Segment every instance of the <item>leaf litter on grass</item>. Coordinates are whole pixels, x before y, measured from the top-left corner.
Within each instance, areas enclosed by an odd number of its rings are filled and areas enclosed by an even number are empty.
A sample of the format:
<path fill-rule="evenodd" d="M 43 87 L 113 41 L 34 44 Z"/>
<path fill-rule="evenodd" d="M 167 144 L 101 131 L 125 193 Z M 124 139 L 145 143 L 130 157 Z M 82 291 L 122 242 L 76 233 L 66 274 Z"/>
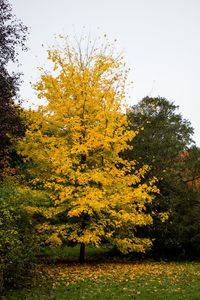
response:
<path fill-rule="evenodd" d="M 48 265 L 42 264 L 38 266 L 36 284 L 32 287 L 31 292 L 21 291 L 15 299 L 13 296 L 7 299 L 16 300 L 20 299 L 33 300 L 77 300 L 81 299 L 90 300 L 124 300 L 133 299 L 158 300 L 163 299 L 167 300 L 188 299 L 200 299 L 200 287 L 199 283 L 200 275 L 200 263 L 150 262 L 130 262 L 122 261 L 118 262 L 84 263 L 86 264 L 73 263 Z"/>
<path fill-rule="evenodd" d="M 195 264 L 161 262 L 162 263 L 154 262 L 130 263 L 123 262 L 119 263 L 115 262 L 110 263 L 106 262 L 106 263 L 81 264 L 75 263 L 71 264 L 51 265 L 41 265 L 39 271 L 42 276 L 44 280 L 47 280 L 54 283 L 54 286 L 67 285 L 87 280 L 91 280 L 93 282 L 97 282 L 107 280 L 112 280 L 112 282 L 135 281 L 137 278 L 144 279 L 144 285 L 145 283 L 145 278 L 149 277 L 148 278 L 148 282 L 155 282 L 156 279 L 156 285 L 161 285 L 167 280 L 174 284 L 179 284 L 180 276 L 186 285 L 188 282 L 188 278 L 191 274 L 193 282 L 197 279 L 195 278 L 200 276 L 200 271 L 197 266 L 195 269 Z"/>

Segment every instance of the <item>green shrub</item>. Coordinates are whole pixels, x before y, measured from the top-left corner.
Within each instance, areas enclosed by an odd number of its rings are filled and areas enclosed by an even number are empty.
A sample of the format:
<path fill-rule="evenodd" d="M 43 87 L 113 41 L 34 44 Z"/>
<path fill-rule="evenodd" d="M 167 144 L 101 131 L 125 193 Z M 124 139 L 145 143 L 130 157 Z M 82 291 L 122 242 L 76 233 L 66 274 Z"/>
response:
<path fill-rule="evenodd" d="M 23 207 L 27 201 L 29 201 L 28 197 L 31 198 L 31 193 L 26 193 L 15 184 L 12 182 L 7 181 L 0 184 L 0 290 L 7 286 L 20 286 L 24 281 L 28 274 L 28 270 L 31 270 L 33 265 L 37 248 L 36 238 L 34 234 L 34 226 L 33 222 Z"/>

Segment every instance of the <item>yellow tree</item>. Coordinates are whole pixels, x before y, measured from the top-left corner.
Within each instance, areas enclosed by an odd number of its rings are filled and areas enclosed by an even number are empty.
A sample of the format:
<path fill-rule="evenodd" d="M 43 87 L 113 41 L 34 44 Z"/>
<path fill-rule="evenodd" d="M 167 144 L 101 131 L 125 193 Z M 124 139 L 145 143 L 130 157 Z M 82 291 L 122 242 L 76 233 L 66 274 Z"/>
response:
<path fill-rule="evenodd" d="M 34 209 L 32 211 L 39 211 L 46 217 L 46 222 L 40 225 L 39 231 L 50 230 L 52 234 L 47 241 L 56 245 L 66 241 L 80 245 L 80 260 L 84 261 L 85 245 L 92 244 L 98 246 L 104 241 L 108 241 L 125 253 L 131 251 L 143 251 L 152 245 L 149 238 L 138 238 L 135 233 L 138 226 L 143 226 L 152 222 L 152 218 L 146 211 L 146 203 L 153 201 L 153 193 L 157 191 L 153 180 L 147 184 L 141 181 L 148 169 L 147 165 L 136 171 L 133 163 L 121 158 L 120 153 L 128 147 L 127 142 L 137 134 L 129 129 L 125 112 L 125 86 L 127 75 L 122 57 L 114 58 L 112 53 L 106 54 L 106 49 L 100 50 L 91 46 L 83 51 L 79 42 L 77 49 L 68 44 L 61 50 L 54 48 L 48 51 L 48 57 L 53 64 L 53 69 L 51 73 L 42 71 L 40 81 L 35 85 L 39 98 L 44 99 L 46 103 L 30 113 L 30 122 L 25 137 L 20 143 L 20 153 L 33 162 L 34 167 L 30 171 L 35 186 L 47 190 L 51 203 L 50 207 Z"/>

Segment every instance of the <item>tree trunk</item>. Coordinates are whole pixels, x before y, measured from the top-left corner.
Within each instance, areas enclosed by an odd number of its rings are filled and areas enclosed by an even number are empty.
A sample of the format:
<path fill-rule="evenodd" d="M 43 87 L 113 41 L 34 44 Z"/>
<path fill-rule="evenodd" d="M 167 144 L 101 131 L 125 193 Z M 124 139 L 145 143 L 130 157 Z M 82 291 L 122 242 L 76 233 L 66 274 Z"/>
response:
<path fill-rule="evenodd" d="M 80 263 L 84 263 L 85 261 L 85 245 L 86 244 L 82 243 L 80 245 L 80 252 L 79 261 Z"/>

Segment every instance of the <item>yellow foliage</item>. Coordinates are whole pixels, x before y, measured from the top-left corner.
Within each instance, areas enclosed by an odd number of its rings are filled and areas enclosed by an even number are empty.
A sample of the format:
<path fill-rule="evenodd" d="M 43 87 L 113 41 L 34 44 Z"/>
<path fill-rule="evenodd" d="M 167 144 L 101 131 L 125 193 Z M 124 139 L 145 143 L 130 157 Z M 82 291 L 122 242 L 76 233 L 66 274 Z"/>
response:
<path fill-rule="evenodd" d="M 170 212 L 161 212 L 163 213 L 159 213 L 159 217 L 162 222 L 164 222 L 169 219 Z"/>
<path fill-rule="evenodd" d="M 26 206 L 25 209 L 27 212 L 28 213 L 31 215 L 35 214 L 35 213 L 39 212 L 39 208 L 31 206 Z"/>
<path fill-rule="evenodd" d="M 33 180 L 33 184 L 42 186 L 48 193 L 53 206 L 42 211 L 47 220 L 62 215 L 66 223 L 64 231 L 62 224 L 58 225 L 55 234 L 47 241 L 56 244 L 60 244 L 59 234 L 66 240 L 81 243 L 98 245 L 104 237 L 113 242 L 124 252 L 136 250 L 141 251 L 150 246 L 151 242 L 146 239 L 136 239 L 132 233 L 135 227 L 152 223 L 152 217 L 145 213 L 146 203 L 153 201 L 153 193 L 158 192 L 154 178 L 148 185 L 141 182 L 149 168 L 145 166 L 139 170 L 135 171 L 135 162 L 130 162 L 121 158 L 120 153 L 131 146 L 126 143 L 138 133 L 128 129 L 128 124 L 125 112 L 126 107 L 125 98 L 126 93 L 125 86 L 127 75 L 123 60 L 114 58 L 94 48 L 89 57 L 67 45 L 63 51 L 53 49 L 48 52 L 48 57 L 54 65 L 52 73 L 43 72 L 39 81 L 35 86 L 39 97 L 45 100 L 47 104 L 41 106 L 35 111 L 29 112 L 29 125 L 25 136 L 19 144 L 19 151 L 26 159 L 30 159 L 35 163 L 34 168 L 30 169 Z"/>
<path fill-rule="evenodd" d="M 52 234 L 47 240 L 46 242 L 48 245 L 49 243 L 52 248 L 60 247 L 58 246 L 62 245 L 62 241 L 58 236 L 58 235 L 54 233 L 55 234 Z"/>

